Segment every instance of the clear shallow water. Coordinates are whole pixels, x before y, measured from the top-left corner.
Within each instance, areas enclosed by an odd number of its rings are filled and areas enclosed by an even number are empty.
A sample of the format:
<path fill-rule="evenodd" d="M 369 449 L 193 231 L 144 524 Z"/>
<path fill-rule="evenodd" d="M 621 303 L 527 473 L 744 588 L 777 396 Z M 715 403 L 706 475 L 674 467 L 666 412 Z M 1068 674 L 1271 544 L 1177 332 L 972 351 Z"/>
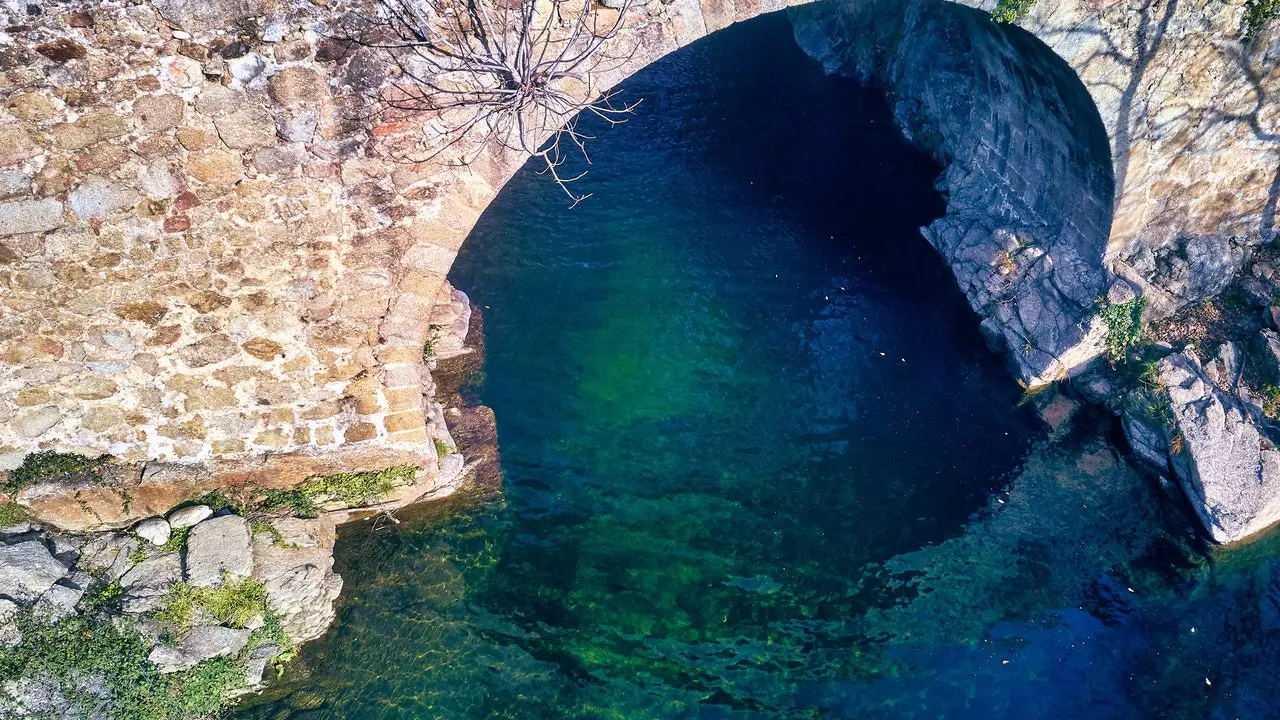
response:
<path fill-rule="evenodd" d="M 241 711 L 260 718 L 1274 718 L 1280 642 L 1280 590 L 1267 541 L 1209 559 L 1188 546 L 1185 521 L 1149 480 L 1137 477 L 1105 442 L 1106 424 L 1085 422 L 1075 435 L 1051 446 L 1005 371 L 983 346 L 973 318 L 945 268 L 914 230 L 943 211 L 931 184 L 938 169 L 901 141 L 877 93 L 823 75 L 794 47 L 784 18 L 768 17 L 713 36 L 634 77 L 625 88 L 645 101 L 633 122 L 602 134 L 592 148 L 595 167 L 578 188 L 596 195 L 570 212 L 561 191 L 526 168 L 489 209 L 461 254 L 451 279 L 485 309 L 487 370 L 471 390 L 496 411 L 506 484 L 500 496 L 460 497 L 403 513 L 399 527 L 346 527 L 338 548 L 338 569 L 347 581 L 339 622 L 325 641 L 309 646 L 277 692 L 288 696 Z"/>

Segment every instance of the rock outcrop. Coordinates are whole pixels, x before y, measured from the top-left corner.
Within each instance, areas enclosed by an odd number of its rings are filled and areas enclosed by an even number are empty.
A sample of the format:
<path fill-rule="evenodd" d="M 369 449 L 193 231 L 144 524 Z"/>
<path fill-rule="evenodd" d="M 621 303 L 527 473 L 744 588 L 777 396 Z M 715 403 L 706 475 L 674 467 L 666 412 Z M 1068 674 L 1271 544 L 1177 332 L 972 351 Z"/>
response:
<path fill-rule="evenodd" d="M 260 684 L 265 668 L 285 647 L 320 637 L 332 621 L 342 580 L 332 571 L 336 519 L 346 518 L 346 512 L 320 518 L 263 517 L 255 526 L 260 529 L 251 541 L 248 520 L 231 513 L 194 522 L 185 548 L 164 551 L 122 532 L 103 532 L 88 537 L 62 534 L 27 523 L 0 529 L 0 642 L 21 654 L 24 628 L 51 627 L 79 615 L 112 623 L 123 632 L 135 634 L 147 644 L 146 658 L 160 676 L 183 672 L 215 658 L 231 658 L 244 666 L 244 683 L 230 690 L 240 692 Z M 56 709 L 59 717 L 80 717 L 59 680 L 40 674 L 4 679 L 0 700 L 0 717 L 25 717 Z M 256 596 L 261 605 L 255 616 L 224 621 L 211 613 L 223 605 L 253 603 Z M 196 593 L 225 584 L 242 583 L 229 591 L 248 594 L 205 607 Z M 110 703 L 112 678 L 99 674 L 77 675 L 73 672 L 69 681 L 103 689 L 102 701 Z M 266 623 L 269 616 L 281 634 L 256 637 L 253 631 Z"/>
<path fill-rule="evenodd" d="M 1207 377 L 1197 357 L 1190 350 L 1170 355 L 1159 363 L 1160 379 L 1168 394 L 1178 442 L 1171 455 L 1172 468 L 1213 539 L 1219 542 L 1232 542 L 1251 535 L 1280 521 L 1280 453 L 1255 424 L 1249 411 L 1239 399 L 1221 389 Z"/>

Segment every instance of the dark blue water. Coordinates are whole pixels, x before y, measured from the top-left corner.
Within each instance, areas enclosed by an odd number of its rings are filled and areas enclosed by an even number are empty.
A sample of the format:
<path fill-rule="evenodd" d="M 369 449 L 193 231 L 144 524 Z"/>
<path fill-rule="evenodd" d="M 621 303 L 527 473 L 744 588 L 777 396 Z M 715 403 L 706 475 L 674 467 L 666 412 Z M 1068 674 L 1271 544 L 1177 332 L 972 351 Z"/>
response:
<path fill-rule="evenodd" d="M 1257 718 L 1274 716 L 1280 596 L 1267 543 L 1210 558 L 1195 549 L 1182 516 L 1152 481 L 1135 474 L 1106 440 L 1107 421 L 1085 419 L 1071 436 L 1050 444 L 1000 362 L 986 350 L 948 271 L 915 230 L 944 211 L 932 184 L 939 168 L 901 139 L 878 93 L 823 74 L 794 47 L 784 18 L 767 17 L 718 34 L 660 62 L 627 82 L 626 92 L 645 99 L 635 119 L 594 142 L 592 171 L 575 190 L 595 195 L 570 212 L 561 190 L 527 167 L 489 208 L 464 248 L 451 278 L 484 309 L 488 367 L 469 390 L 497 412 L 505 485 L 500 495 L 478 493 L 405 512 L 399 527 L 348 527 L 338 546 L 338 569 L 348 581 L 338 625 L 326 640 L 307 648 L 276 694 L 288 696 L 243 711 L 263 718 Z"/>

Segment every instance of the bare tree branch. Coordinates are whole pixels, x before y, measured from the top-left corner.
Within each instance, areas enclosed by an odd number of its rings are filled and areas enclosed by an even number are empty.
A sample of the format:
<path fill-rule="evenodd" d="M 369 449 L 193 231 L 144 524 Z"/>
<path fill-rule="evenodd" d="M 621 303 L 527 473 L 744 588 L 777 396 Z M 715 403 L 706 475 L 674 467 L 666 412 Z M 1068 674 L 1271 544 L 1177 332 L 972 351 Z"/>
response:
<path fill-rule="evenodd" d="M 624 0 L 620 9 L 599 8 L 592 0 L 377 0 L 377 17 L 359 16 L 360 28 L 348 28 L 344 40 L 387 55 L 394 78 L 376 99 L 381 107 L 402 113 L 431 115 L 428 125 L 439 133 L 430 143 L 426 157 L 408 160 L 415 163 L 438 159 L 462 165 L 471 165 L 486 148 L 513 150 L 542 160 L 543 170 L 566 193 L 574 205 L 590 196 L 576 193 L 568 186 L 586 173 L 566 175 L 561 167 L 574 153 L 590 164 L 585 142 L 594 138 L 577 131 L 578 115 L 588 112 L 614 126 L 626 121 L 639 103 L 616 103 L 617 91 L 599 89 L 598 75 L 619 68 L 632 58 L 636 46 L 618 54 L 623 25 L 633 0 Z"/>

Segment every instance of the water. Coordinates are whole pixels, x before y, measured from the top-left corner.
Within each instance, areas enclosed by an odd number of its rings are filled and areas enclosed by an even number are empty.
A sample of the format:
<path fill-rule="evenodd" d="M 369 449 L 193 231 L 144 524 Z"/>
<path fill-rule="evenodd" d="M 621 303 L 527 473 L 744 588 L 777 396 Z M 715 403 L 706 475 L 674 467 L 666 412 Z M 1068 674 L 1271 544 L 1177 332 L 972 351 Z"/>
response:
<path fill-rule="evenodd" d="M 336 554 L 347 585 L 337 626 L 324 641 L 308 646 L 272 698 L 241 710 L 245 717 L 276 718 L 1189 718 L 1274 717 L 1280 625 L 1280 587 L 1268 541 L 1209 557 L 1195 545 L 1178 506 L 1116 455 L 1104 420 L 1084 420 L 1070 437 L 1050 443 L 1000 362 L 983 347 L 974 319 L 941 262 L 915 231 L 944 210 L 931 182 L 939 169 L 900 139 L 882 97 L 845 80 L 827 78 L 793 46 L 785 19 L 773 16 L 731 28 L 652 66 L 625 86 L 645 102 L 631 124 L 599 133 L 591 172 L 576 190 L 595 194 L 571 212 L 561 191 L 527 167 L 496 200 L 465 245 L 451 279 L 485 309 L 487 369 L 470 390 L 497 412 L 505 488 L 406 511 L 399 526 L 345 528 Z"/>

